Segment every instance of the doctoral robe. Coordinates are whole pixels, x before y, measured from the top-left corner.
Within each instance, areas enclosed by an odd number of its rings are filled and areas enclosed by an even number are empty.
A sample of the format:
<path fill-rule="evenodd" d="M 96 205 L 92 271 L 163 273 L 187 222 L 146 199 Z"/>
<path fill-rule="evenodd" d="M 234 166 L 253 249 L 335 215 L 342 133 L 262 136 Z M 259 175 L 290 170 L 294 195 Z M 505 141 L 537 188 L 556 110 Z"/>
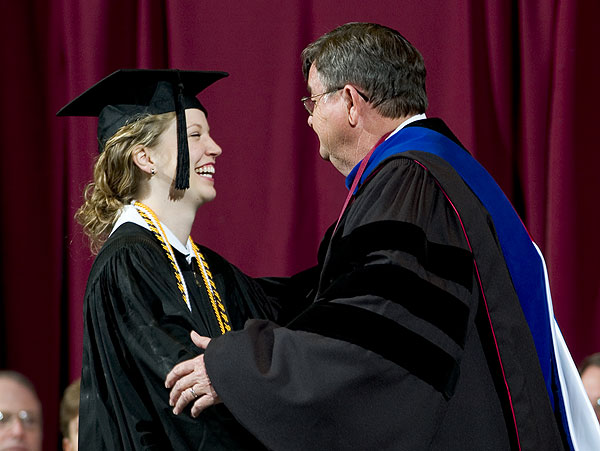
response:
<path fill-rule="evenodd" d="M 269 448 L 276 450 L 502 450 L 563 450 L 568 443 L 552 408 L 533 339 L 509 273 L 492 216 L 456 170 L 445 160 L 431 152 L 435 146 L 449 146 L 453 152 L 467 152 L 439 119 L 412 123 L 383 144 L 400 147 L 369 170 L 335 230 L 331 229 L 321 245 L 316 285 L 290 288 L 290 297 L 296 291 L 315 292 L 313 305 L 285 326 L 262 320 L 249 320 L 244 329 L 212 340 L 205 353 L 206 369 L 217 393 L 237 419 Z M 408 147 L 400 148 L 415 129 L 436 134 L 434 140 L 413 138 Z M 281 283 L 279 295 L 286 293 Z"/>

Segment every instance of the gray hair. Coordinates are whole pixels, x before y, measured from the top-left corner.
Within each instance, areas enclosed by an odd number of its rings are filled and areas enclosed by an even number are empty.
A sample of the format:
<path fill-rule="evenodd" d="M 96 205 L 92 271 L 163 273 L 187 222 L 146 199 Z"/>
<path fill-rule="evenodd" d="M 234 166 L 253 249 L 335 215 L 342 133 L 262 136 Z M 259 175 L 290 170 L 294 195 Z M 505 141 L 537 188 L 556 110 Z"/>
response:
<path fill-rule="evenodd" d="M 423 58 L 416 48 L 397 31 L 381 25 L 368 23 L 347 23 L 325 34 L 309 45 L 302 51 L 302 68 L 304 76 L 307 81 L 310 67 L 314 64 L 327 92 L 347 84 L 355 85 L 357 89 L 365 94 L 381 116 L 394 118 L 425 112 L 428 104 L 425 85 L 426 71 Z"/>

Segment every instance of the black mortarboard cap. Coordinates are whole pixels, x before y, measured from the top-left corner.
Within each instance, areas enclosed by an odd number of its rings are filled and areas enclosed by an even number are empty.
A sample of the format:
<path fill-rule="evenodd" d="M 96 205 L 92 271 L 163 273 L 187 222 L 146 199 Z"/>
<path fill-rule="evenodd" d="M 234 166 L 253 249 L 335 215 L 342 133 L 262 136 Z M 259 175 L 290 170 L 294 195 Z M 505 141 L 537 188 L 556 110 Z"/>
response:
<path fill-rule="evenodd" d="M 198 93 L 216 81 L 227 76 L 227 72 L 211 71 L 188 71 L 172 69 L 153 70 L 149 69 L 121 69 L 104 78 L 62 108 L 56 115 L 61 116 L 99 116 L 98 129 L 99 151 L 102 152 L 106 141 L 124 125 L 146 114 L 160 114 L 174 111 L 177 117 L 178 157 L 175 188 L 184 190 L 189 188 L 189 153 L 186 128 L 185 109 L 197 108 L 207 113 L 205 109 L 196 97 Z"/>

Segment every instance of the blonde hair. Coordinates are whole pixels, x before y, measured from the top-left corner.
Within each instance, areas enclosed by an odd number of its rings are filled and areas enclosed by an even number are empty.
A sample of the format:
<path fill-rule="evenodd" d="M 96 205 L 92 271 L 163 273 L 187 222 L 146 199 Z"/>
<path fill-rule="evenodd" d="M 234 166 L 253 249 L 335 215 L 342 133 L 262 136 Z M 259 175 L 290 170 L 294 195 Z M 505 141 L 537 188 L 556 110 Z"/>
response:
<path fill-rule="evenodd" d="M 95 255 L 106 240 L 122 208 L 133 200 L 144 174 L 135 164 L 132 156 L 137 146 L 152 147 L 157 145 L 162 134 L 176 117 L 174 112 L 155 115 L 146 115 L 121 127 L 106 143 L 103 151 L 96 160 L 94 167 L 93 181 L 87 185 L 84 191 L 84 202 L 75 215 L 77 222 L 82 225 L 84 232 L 89 237 L 91 250 Z"/>
<path fill-rule="evenodd" d="M 65 389 L 60 405 L 59 413 L 60 421 L 60 427 L 63 437 L 67 438 L 71 438 L 69 432 L 69 423 L 79 415 L 80 393 L 80 387 L 81 379 L 79 378 L 74 381 Z"/>

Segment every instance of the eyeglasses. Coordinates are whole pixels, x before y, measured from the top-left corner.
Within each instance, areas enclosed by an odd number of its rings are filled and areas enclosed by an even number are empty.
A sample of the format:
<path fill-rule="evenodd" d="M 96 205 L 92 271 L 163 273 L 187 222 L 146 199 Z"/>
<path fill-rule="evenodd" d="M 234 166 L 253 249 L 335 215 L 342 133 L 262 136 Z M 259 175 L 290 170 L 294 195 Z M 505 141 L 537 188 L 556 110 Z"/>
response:
<path fill-rule="evenodd" d="M 317 104 L 319 99 L 328 94 L 336 92 L 344 88 L 343 85 L 342 87 L 338 87 L 326 92 L 301 98 L 303 104 L 309 115 L 313 115 L 314 110 Z M 367 96 L 357 89 L 358 94 L 367 102 L 369 102 L 369 98 Z"/>
<path fill-rule="evenodd" d="M 16 412 L 0 411 L 0 429 L 7 428 L 11 426 L 16 420 L 20 421 L 22 425 L 26 428 L 33 428 L 39 424 L 39 420 L 36 415 L 31 412 L 24 410 L 20 410 L 22 411 Z"/>

